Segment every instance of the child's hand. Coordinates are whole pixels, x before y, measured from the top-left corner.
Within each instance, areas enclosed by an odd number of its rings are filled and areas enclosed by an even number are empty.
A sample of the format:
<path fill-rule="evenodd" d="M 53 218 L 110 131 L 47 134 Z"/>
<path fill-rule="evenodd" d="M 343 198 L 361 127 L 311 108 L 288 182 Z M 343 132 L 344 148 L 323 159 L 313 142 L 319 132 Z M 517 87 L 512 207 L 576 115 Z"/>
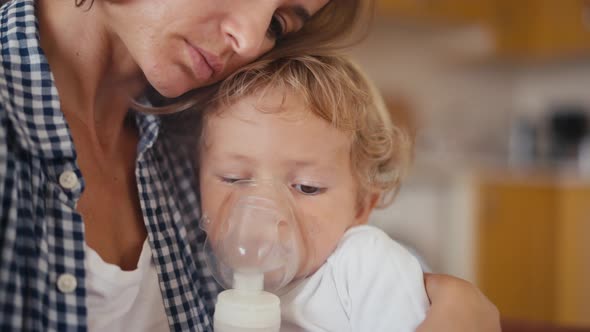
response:
<path fill-rule="evenodd" d="M 418 328 L 416 332 L 471 332 L 475 331 L 482 332 L 501 332 L 499 311 L 475 286 L 461 279 L 445 275 L 424 274 L 425 284 L 428 296 L 431 302 L 431 306 L 424 321 Z"/>

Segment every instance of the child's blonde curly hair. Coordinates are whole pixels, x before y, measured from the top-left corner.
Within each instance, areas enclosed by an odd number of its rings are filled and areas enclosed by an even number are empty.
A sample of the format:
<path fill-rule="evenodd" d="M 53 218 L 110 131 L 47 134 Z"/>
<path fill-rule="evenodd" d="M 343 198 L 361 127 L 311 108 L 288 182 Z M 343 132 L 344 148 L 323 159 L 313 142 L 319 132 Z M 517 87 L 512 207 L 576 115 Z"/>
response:
<path fill-rule="evenodd" d="M 224 107 L 230 105 L 239 99 L 257 93 L 263 98 L 265 90 L 277 88 L 293 94 L 302 99 L 306 106 L 316 115 L 329 122 L 336 128 L 350 134 L 352 140 L 350 155 L 351 165 L 360 189 L 359 199 L 372 192 L 381 193 L 381 201 L 379 206 L 383 207 L 391 202 L 399 187 L 401 179 L 407 168 L 411 158 L 413 145 L 409 129 L 393 121 L 394 116 L 388 110 L 381 96 L 373 85 L 356 65 L 343 56 L 318 56 L 302 55 L 284 57 L 276 59 L 261 60 L 246 66 L 233 74 L 221 83 L 210 100 L 204 115 L 223 111 Z"/>

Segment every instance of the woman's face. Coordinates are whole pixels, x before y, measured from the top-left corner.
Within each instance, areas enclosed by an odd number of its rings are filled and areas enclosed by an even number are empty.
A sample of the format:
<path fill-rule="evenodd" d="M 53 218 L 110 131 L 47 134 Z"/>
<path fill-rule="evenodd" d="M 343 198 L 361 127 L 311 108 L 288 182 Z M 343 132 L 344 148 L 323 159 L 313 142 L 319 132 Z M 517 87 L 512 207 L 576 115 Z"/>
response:
<path fill-rule="evenodd" d="M 113 31 L 121 40 L 141 69 L 152 86 L 166 97 L 176 97 L 191 89 L 205 86 L 221 80 L 240 67 L 252 61 L 273 47 L 277 39 L 283 35 L 297 31 L 304 25 L 306 19 L 322 8 L 330 0 L 111 0 L 103 3 L 108 23 Z"/>

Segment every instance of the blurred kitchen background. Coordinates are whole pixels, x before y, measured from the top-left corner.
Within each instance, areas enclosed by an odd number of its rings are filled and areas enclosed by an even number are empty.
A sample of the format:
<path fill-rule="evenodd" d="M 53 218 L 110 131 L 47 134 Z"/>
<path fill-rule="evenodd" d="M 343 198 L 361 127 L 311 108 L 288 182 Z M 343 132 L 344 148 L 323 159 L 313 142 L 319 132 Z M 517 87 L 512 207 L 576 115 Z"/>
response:
<path fill-rule="evenodd" d="M 590 329 L 590 0 L 379 0 L 378 16 L 369 38 L 350 52 L 373 78 L 401 119 L 417 129 L 415 165 L 392 207 L 374 213 L 373 222 L 397 239 L 415 248 L 434 272 L 449 273 L 475 282 L 498 307 L 503 317 Z"/>

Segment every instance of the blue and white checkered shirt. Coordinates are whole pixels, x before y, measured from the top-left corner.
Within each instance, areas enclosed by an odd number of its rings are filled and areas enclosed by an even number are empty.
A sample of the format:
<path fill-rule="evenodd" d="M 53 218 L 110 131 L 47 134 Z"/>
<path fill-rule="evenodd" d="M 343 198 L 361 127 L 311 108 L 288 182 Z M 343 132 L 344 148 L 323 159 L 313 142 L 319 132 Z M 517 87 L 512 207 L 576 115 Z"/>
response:
<path fill-rule="evenodd" d="M 84 259 L 84 224 L 75 204 L 84 189 L 84 180 L 76 161 L 76 151 L 60 106 L 58 95 L 49 66 L 39 44 L 34 0 L 15 0 L 0 8 L 0 300 L 0 331 L 86 331 L 87 317 Z M 141 206 L 156 267 L 170 328 L 176 331 L 213 331 L 211 318 L 215 298 L 219 289 L 204 262 L 204 255 L 199 251 L 205 235 L 198 229 L 198 203 L 194 185 L 194 174 L 190 158 L 162 135 L 158 135 L 160 123 L 157 117 L 135 114 L 140 134 L 136 171 Z"/>

